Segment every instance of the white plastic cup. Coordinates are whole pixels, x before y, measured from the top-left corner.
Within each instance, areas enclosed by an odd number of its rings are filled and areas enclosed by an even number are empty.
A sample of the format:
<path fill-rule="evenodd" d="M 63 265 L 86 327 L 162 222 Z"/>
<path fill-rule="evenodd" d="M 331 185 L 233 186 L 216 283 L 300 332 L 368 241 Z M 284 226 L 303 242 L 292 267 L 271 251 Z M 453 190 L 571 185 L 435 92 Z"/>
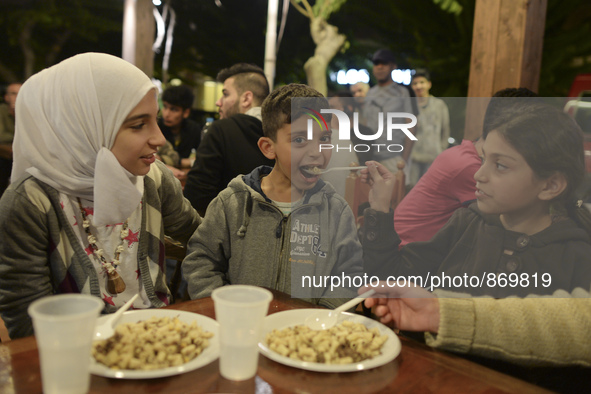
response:
<path fill-rule="evenodd" d="M 88 295 L 76 294 L 65 294 L 45 297 L 35 301 L 28 307 L 28 312 L 32 319 L 37 345 L 39 352 L 43 391 L 46 394 L 80 394 L 88 392 L 90 383 L 90 365 L 91 349 L 97 317 L 104 306 L 104 302 L 99 298 Z"/>
<path fill-rule="evenodd" d="M 238 381 L 250 379 L 256 375 L 259 354 L 258 343 L 261 338 L 263 321 L 268 311 L 269 305 L 273 297 L 271 292 L 260 287 L 245 285 L 229 285 L 215 289 L 212 293 L 217 321 L 220 325 L 220 374 L 226 379 Z"/>

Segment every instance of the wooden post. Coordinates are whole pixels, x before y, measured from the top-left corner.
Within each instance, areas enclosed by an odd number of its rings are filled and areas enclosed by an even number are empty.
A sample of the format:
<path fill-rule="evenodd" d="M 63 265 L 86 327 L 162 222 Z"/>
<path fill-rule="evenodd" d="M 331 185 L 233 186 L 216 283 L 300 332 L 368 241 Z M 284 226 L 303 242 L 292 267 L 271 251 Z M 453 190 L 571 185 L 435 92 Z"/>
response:
<path fill-rule="evenodd" d="M 506 88 L 525 87 L 537 92 L 539 82 L 547 0 L 476 0 L 468 97 L 491 97 L 496 91 Z M 488 100 L 484 99 L 474 100 L 469 99 L 466 114 L 465 138 L 473 140 L 481 135 L 482 123 Z"/>
<path fill-rule="evenodd" d="M 125 0 L 123 35 L 123 45 L 122 58 L 134 64 L 143 71 L 151 78 L 153 75 L 153 70 L 154 54 L 152 49 L 155 33 L 155 23 L 153 13 L 153 5 L 151 0 Z"/>

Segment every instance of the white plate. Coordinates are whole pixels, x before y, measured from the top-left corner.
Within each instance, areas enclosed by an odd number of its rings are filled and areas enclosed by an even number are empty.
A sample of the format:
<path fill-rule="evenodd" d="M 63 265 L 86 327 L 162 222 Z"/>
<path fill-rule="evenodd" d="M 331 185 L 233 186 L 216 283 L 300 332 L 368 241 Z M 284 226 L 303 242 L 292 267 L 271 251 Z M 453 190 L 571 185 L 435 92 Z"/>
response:
<path fill-rule="evenodd" d="M 131 379 L 146 379 L 163 377 L 175 375 L 191 371 L 206 365 L 215 360 L 219 357 L 219 342 L 216 338 L 219 334 L 219 324 L 214 320 L 206 316 L 194 313 L 169 309 L 145 309 L 125 312 L 120 319 L 118 324 L 125 323 L 133 323 L 155 317 L 178 317 L 180 321 L 191 324 L 194 320 L 205 331 L 213 332 L 215 336 L 210 339 L 209 346 L 199 355 L 192 360 L 179 366 L 166 368 L 155 370 L 117 370 L 111 369 L 99 363 L 91 355 L 91 361 L 90 370 L 92 374 L 110 378 Z M 97 320 L 97 325 L 103 320 L 110 316 L 103 316 Z"/>
<path fill-rule="evenodd" d="M 381 355 L 358 363 L 344 364 L 327 364 L 295 360 L 281 355 L 269 349 L 264 341 L 266 334 L 274 329 L 280 330 L 286 328 L 304 324 L 305 318 L 311 313 L 318 311 L 318 309 L 296 309 L 275 313 L 265 317 L 263 340 L 258 344 L 262 354 L 271 359 L 282 364 L 297 368 L 313 371 L 322 372 L 351 372 L 370 369 L 381 366 L 388 363 L 398 356 L 401 350 L 401 344 L 398 338 L 391 329 L 376 321 L 360 315 L 346 312 L 341 313 L 338 319 L 338 323 L 347 320 L 357 323 L 362 323 L 369 329 L 377 327 L 382 335 L 389 336 L 381 349 Z"/>

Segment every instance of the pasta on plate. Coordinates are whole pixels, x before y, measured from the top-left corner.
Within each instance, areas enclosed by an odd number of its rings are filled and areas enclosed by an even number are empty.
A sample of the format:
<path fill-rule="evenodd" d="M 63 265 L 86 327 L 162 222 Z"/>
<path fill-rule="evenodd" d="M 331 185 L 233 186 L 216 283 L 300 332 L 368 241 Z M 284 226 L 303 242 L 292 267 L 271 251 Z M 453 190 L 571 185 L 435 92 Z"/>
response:
<path fill-rule="evenodd" d="M 357 363 L 372 358 L 381 354 L 380 350 L 388 338 L 386 335 L 381 335 L 378 328 L 369 329 L 363 324 L 350 321 L 344 321 L 327 330 L 313 330 L 304 324 L 279 330 L 275 329 L 267 334 L 265 340 L 270 350 L 289 358 L 303 361 L 330 364 L 340 364 Z"/>
<path fill-rule="evenodd" d="M 125 323 L 115 327 L 115 333 L 111 338 L 93 342 L 92 354 L 96 361 L 112 369 L 143 370 L 152 370 L 177 366 L 185 363 L 197 357 L 203 350 L 209 346 L 209 339 L 215 334 L 203 330 L 195 321 L 188 325 L 177 318 L 163 317 L 153 317 L 147 320 L 134 323 Z"/>

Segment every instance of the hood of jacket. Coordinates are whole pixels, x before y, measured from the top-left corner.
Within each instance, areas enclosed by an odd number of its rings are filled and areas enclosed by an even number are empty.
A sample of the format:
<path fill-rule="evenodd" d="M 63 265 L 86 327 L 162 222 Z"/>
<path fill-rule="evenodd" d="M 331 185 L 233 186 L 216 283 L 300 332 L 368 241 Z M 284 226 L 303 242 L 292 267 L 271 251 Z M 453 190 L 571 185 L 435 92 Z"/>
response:
<path fill-rule="evenodd" d="M 244 205 L 244 217 L 242 225 L 237 233 L 243 237 L 247 230 L 254 204 L 260 204 L 263 210 L 277 212 L 278 222 L 283 218 L 283 214 L 262 191 L 261 184 L 261 179 L 272 171 L 272 167 L 266 166 L 259 166 L 253 170 L 250 174 L 237 176 L 228 184 L 228 188 L 234 193 L 246 193 L 246 202 Z M 320 179 L 311 189 L 306 191 L 302 199 L 293 203 L 292 211 L 305 214 L 307 210 L 325 203 L 327 199 L 332 199 L 336 191 L 331 185 Z"/>

